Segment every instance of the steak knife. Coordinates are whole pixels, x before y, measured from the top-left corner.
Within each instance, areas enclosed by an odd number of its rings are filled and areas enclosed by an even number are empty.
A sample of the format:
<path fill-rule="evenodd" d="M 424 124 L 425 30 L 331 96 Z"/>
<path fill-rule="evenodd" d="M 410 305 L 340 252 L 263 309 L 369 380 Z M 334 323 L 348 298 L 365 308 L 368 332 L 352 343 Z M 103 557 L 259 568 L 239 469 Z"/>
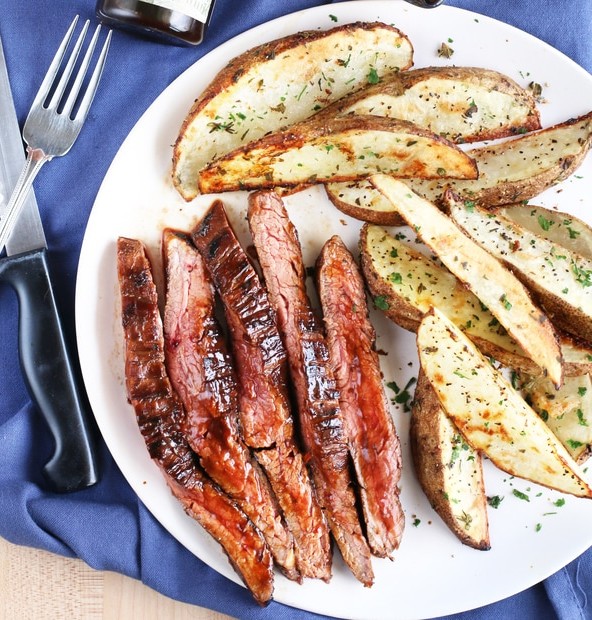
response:
<path fill-rule="evenodd" d="M 53 454 L 44 467 L 44 473 L 52 489 L 59 492 L 77 491 L 95 484 L 98 479 L 94 440 L 89 416 L 78 387 L 73 363 L 68 352 L 48 270 L 46 241 L 34 193 L 31 189 L 22 212 L 6 244 L 6 258 L 0 259 L 0 280 L 7 282 L 16 290 L 19 306 L 19 354 L 22 372 L 31 397 L 44 418 L 54 439 L 55 446 Z M 0 166 L 0 216 L 6 207 L 25 160 L 24 148 L 14 106 L 2 44 L 0 39 Z"/>

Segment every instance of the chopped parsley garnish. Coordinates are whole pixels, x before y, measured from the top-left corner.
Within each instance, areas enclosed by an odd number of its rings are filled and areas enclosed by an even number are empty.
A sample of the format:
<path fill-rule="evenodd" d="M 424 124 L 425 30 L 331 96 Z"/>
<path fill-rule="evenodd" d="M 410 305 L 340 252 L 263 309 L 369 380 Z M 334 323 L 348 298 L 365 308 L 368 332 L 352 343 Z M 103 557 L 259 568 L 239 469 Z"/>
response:
<path fill-rule="evenodd" d="M 554 223 L 552 220 L 546 219 L 543 215 L 539 215 L 538 217 L 538 221 L 539 225 L 544 231 L 548 231 Z"/>
<path fill-rule="evenodd" d="M 496 496 L 491 496 L 487 497 L 487 499 L 488 505 L 495 509 L 499 508 L 500 505 L 504 498 L 499 496 L 500 495 L 494 495 Z"/>
<path fill-rule="evenodd" d="M 451 58 L 454 53 L 454 51 L 450 46 L 443 42 L 438 49 L 438 53 L 437 51 L 439 57 L 447 58 Z"/>
<path fill-rule="evenodd" d="M 529 89 L 532 93 L 535 98 L 538 99 L 541 97 L 543 89 L 542 88 L 541 84 L 537 83 L 538 82 L 531 81 L 528 86 Z"/>
<path fill-rule="evenodd" d="M 473 520 L 473 517 L 464 511 L 463 511 L 461 516 L 457 517 L 459 521 L 464 524 L 465 531 L 466 530 L 470 529 L 470 526 Z"/>
<path fill-rule="evenodd" d="M 411 394 L 408 389 L 416 382 L 416 377 L 411 377 L 403 389 L 399 388 L 396 382 L 392 381 L 387 383 L 387 387 L 395 392 L 395 397 L 391 399 L 391 403 L 395 404 L 399 404 L 403 405 L 405 411 L 410 411 L 409 402 L 411 399 Z"/>
<path fill-rule="evenodd" d="M 576 261 L 572 259 L 571 264 L 572 271 L 576 277 L 577 282 L 580 283 L 584 287 L 592 286 L 592 270 L 587 270 L 579 266 Z"/>
<path fill-rule="evenodd" d="M 375 68 L 371 68 L 368 74 L 367 79 L 368 83 L 371 84 L 378 84 L 380 80 L 380 78 Z"/>
<path fill-rule="evenodd" d="M 389 304 L 385 297 L 386 296 L 376 296 L 374 299 L 374 303 L 377 308 L 384 311 L 389 309 Z"/>
<path fill-rule="evenodd" d="M 512 306 L 511 302 L 507 299 L 505 292 L 500 298 L 500 300 L 506 310 L 511 310 Z"/>
<path fill-rule="evenodd" d="M 519 499 L 529 502 L 530 502 L 530 499 L 528 495 L 516 489 L 513 489 L 512 494 Z"/>

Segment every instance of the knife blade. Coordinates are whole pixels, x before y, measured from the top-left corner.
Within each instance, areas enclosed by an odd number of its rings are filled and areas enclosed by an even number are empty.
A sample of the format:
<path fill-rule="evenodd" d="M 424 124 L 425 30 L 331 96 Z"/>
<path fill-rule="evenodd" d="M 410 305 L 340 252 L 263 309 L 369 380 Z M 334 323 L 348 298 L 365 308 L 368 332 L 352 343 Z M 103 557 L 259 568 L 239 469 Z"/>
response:
<path fill-rule="evenodd" d="M 97 483 L 98 475 L 94 438 L 89 415 L 78 387 L 74 365 L 68 351 L 54 295 L 48 267 L 45 235 L 34 194 L 31 190 L 23 210 L 6 244 L 6 258 L 0 259 L 0 279 L 10 284 L 16 291 L 19 303 L 19 356 L 24 378 L 31 397 L 44 418 L 53 437 L 55 446 L 53 454 L 44 467 L 44 474 L 54 491 L 65 492 L 83 489 Z M 4 212 L 25 160 L 25 153 L 12 96 L 2 43 L 0 38 L 0 164 L 0 216 Z"/>

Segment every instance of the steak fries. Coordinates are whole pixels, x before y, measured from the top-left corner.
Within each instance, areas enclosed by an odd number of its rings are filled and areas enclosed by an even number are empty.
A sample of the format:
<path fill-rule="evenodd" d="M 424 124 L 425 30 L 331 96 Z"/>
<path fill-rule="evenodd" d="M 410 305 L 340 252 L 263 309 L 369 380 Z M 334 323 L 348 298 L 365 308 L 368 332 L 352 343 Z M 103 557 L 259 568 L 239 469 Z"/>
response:
<path fill-rule="evenodd" d="M 556 325 L 565 331 L 592 343 L 592 258 L 587 258 L 565 247 L 531 232 L 526 228 L 508 219 L 500 213 L 493 214 L 476 206 L 467 209 L 464 203 L 447 194 L 445 203 L 454 222 L 482 247 L 509 267 L 528 288 Z"/>
<path fill-rule="evenodd" d="M 465 234 L 444 214 L 432 204 L 415 194 L 403 183 L 385 175 L 374 175 L 371 181 L 392 203 L 406 221 L 452 273 L 472 291 L 511 335 L 557 386 L 561 385 L 563 372 L 561 351 L 555 330 L 543 312 L 533 303 L 527 290 L 514 275 L 503 267 L 501 263 Z"/>
<path fill-rule="evenodd" d="M 421 368 L 436 393 L 441 405 L 472 449 L 483 452 L 496 466 L 510 474 L 580 497 L 592 498 L 592 491 L 578 465 L 544 422 L 526 403 L 522 397 L 479 351 L 472 342 L 437 309 L 433 309 L 422 321 L 417 334 L 417 341 Z"/>
<path fill-rule="evenodd" d="M 202 193 L 257 189 L 271 189 L 275 187 L 296 187 L 308 184 L 359 179 L 377 172 L 389 173 L 400 178 L 439 178 L 443 177 L 476 179 L 478 174 L 474 161 L 460 149 L 446 139 L 406 121 L 376 116 L 346 116 L 327 119 L 321 115 L 268 135 L 218 158 L 200 170 L 199 187 Z"/>
<path fill-rule="evenodd" d="M 457 180 L 444 176 L 437 180 L 411 179 L 405 182 L 416 193 L 434 203 L 439 203 L 445 190 L 451 189 L 461 198 L 486 208 L 530 200 L 549 188 L 566 179 L 576 171 L 592 147 L 592 112 L 548 128 L 511 139 L 473 148 L 466 151 L 475 161 L 478 171 L 478 178 L 474 180 Z M 329 184 L 327 188 L 329 198 L 339 209 L 356 218 L 384 225 L 400 225 L 402 221 L 387 200 L 373 188 L 368 179 L 352 183 Z"/>
<path fill-rule="evenodd" d="M 454 534 L 465 544 L 480 550 L 490 550 L 490 544 L 486 497 L 481 453 L 468 445 L 441 404 L 435 391 L 423 372 L 420 370 L 412 406 L 409 435 L 414 467 L 419 482 L 431 505 Z"/>
<path fill-rule="evenodd" d="M 332 102 L 375 79 L 410 67 L 413 63 L 413 47 L 407 37 L 395 28 L 386 24 L 361 22 L 337 26 L 331 30 L 300 32 L 256 47 L 235 58 L 221 70 L 195 102 L 182 125 L 173 152 L 173 183 L 185 200 L 190 200 L 198 194 L 199 171 L 213 160 L 249 141 L 258 139 L 269 132 L 305 119 Z"/>

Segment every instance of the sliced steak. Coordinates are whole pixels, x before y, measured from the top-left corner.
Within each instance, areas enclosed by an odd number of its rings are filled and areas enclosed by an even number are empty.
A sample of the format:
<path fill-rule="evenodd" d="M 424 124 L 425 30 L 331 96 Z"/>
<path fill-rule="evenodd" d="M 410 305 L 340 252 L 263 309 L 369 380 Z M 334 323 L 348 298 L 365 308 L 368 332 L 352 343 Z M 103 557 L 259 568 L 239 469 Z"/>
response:
<path fill-rule="evenodd" d="M 401 452 L 399 440 L 390 414 L 382 381 L 379 359 L 375 349 L 375 331 L 369 319 L 363 280 L 352 255 L 339 237 L 335 236 L 326 242 L 317 261 L 317 287 L 322 308 L 332 369 L 340 392 L 339 402 L 360 491 L 360 495 L 368 540 L 373 553 L 381 557 L 388 557 L 399 546 L 404 526 L 404 516 L 399 498 L 398 486 L 401 475 Z"/>
<path fill-rule="evenodd" d="M 296 569 L 293 540 L 283 521 L 279 506 L 266 478 L 239 434 L 238 421 L 238 396 L 234 368 L 220 327 L 215 316 L 213 290 L 202 259 L 187 235 L 166 229 L 163 234 L 163 260 L 166 284 L 166 296 L 164 316 L 165 361 L 172 385 L 182 401 L 186 413 L 182 429 L 190 446 L 197 455 L 204 470 L 227 493 L 234 499 L 263 534 L 278 565 L 289 579 L 300 580 Z"/>
<path fill-rule="evenodd" d="M 287 371 L 286 353 L 278 332 L 274 313 L 256 272 L 236 237 L 220 201 L 215 201 L 192 233 L 192 239 L 201 254 L 209 274 L 222 302 L 230 334 L 238 381 L 241 428 L 245 442 L 254 452 L 256 458 L 264 469 L 281 507 L 295 542 L 296 566 L 303 577 L 313 577 L 329 580 L 331 573 L 331 553 L 329 532 L 300 453 L 294 441 L 293 425 L 286 385 Z"/>
<path fill-rule="evenodd" d="M 369 587 L 373 582 L 370 550 L 361 529 L 350 472 L 348 447 L 338 400 L 338 391 L 329 363 L 329 354 L 321 323 L 313 311 L 306 291 L 305 272 L 299 240 L 281 199 L 274 193 L 258 192 L 250 195 L 248 217 L 251 232 L 271 301 L 277 314 L 279 329 L 285 343 L 299 416 L 300 428 L 307 462 L 310 466 L 317 493 L 345 562 L 359 580 Z"/>
<path fill-rule="evenodd" d="M 168 378 L 165 367 L 163 329 L 158 307 L 157 294 L 150 263 L 142 243 L 136 240 L 119 238 L 117 246 L 117 258 L 122 307 L 122 321 L 125 344 L 125 377 L 128 396 L 135 412 L 139 428 L 151 457 L 159 467 L 173 493 L 182 504 L 186 512 L 194 518 L 222 545 L 233 564 L 258 602 L 265 603 L 271 599 L 273 592 L 273 558 L 261 533 L 239 507 L 202 472 L 182 432 L 183 407 Z"/>

